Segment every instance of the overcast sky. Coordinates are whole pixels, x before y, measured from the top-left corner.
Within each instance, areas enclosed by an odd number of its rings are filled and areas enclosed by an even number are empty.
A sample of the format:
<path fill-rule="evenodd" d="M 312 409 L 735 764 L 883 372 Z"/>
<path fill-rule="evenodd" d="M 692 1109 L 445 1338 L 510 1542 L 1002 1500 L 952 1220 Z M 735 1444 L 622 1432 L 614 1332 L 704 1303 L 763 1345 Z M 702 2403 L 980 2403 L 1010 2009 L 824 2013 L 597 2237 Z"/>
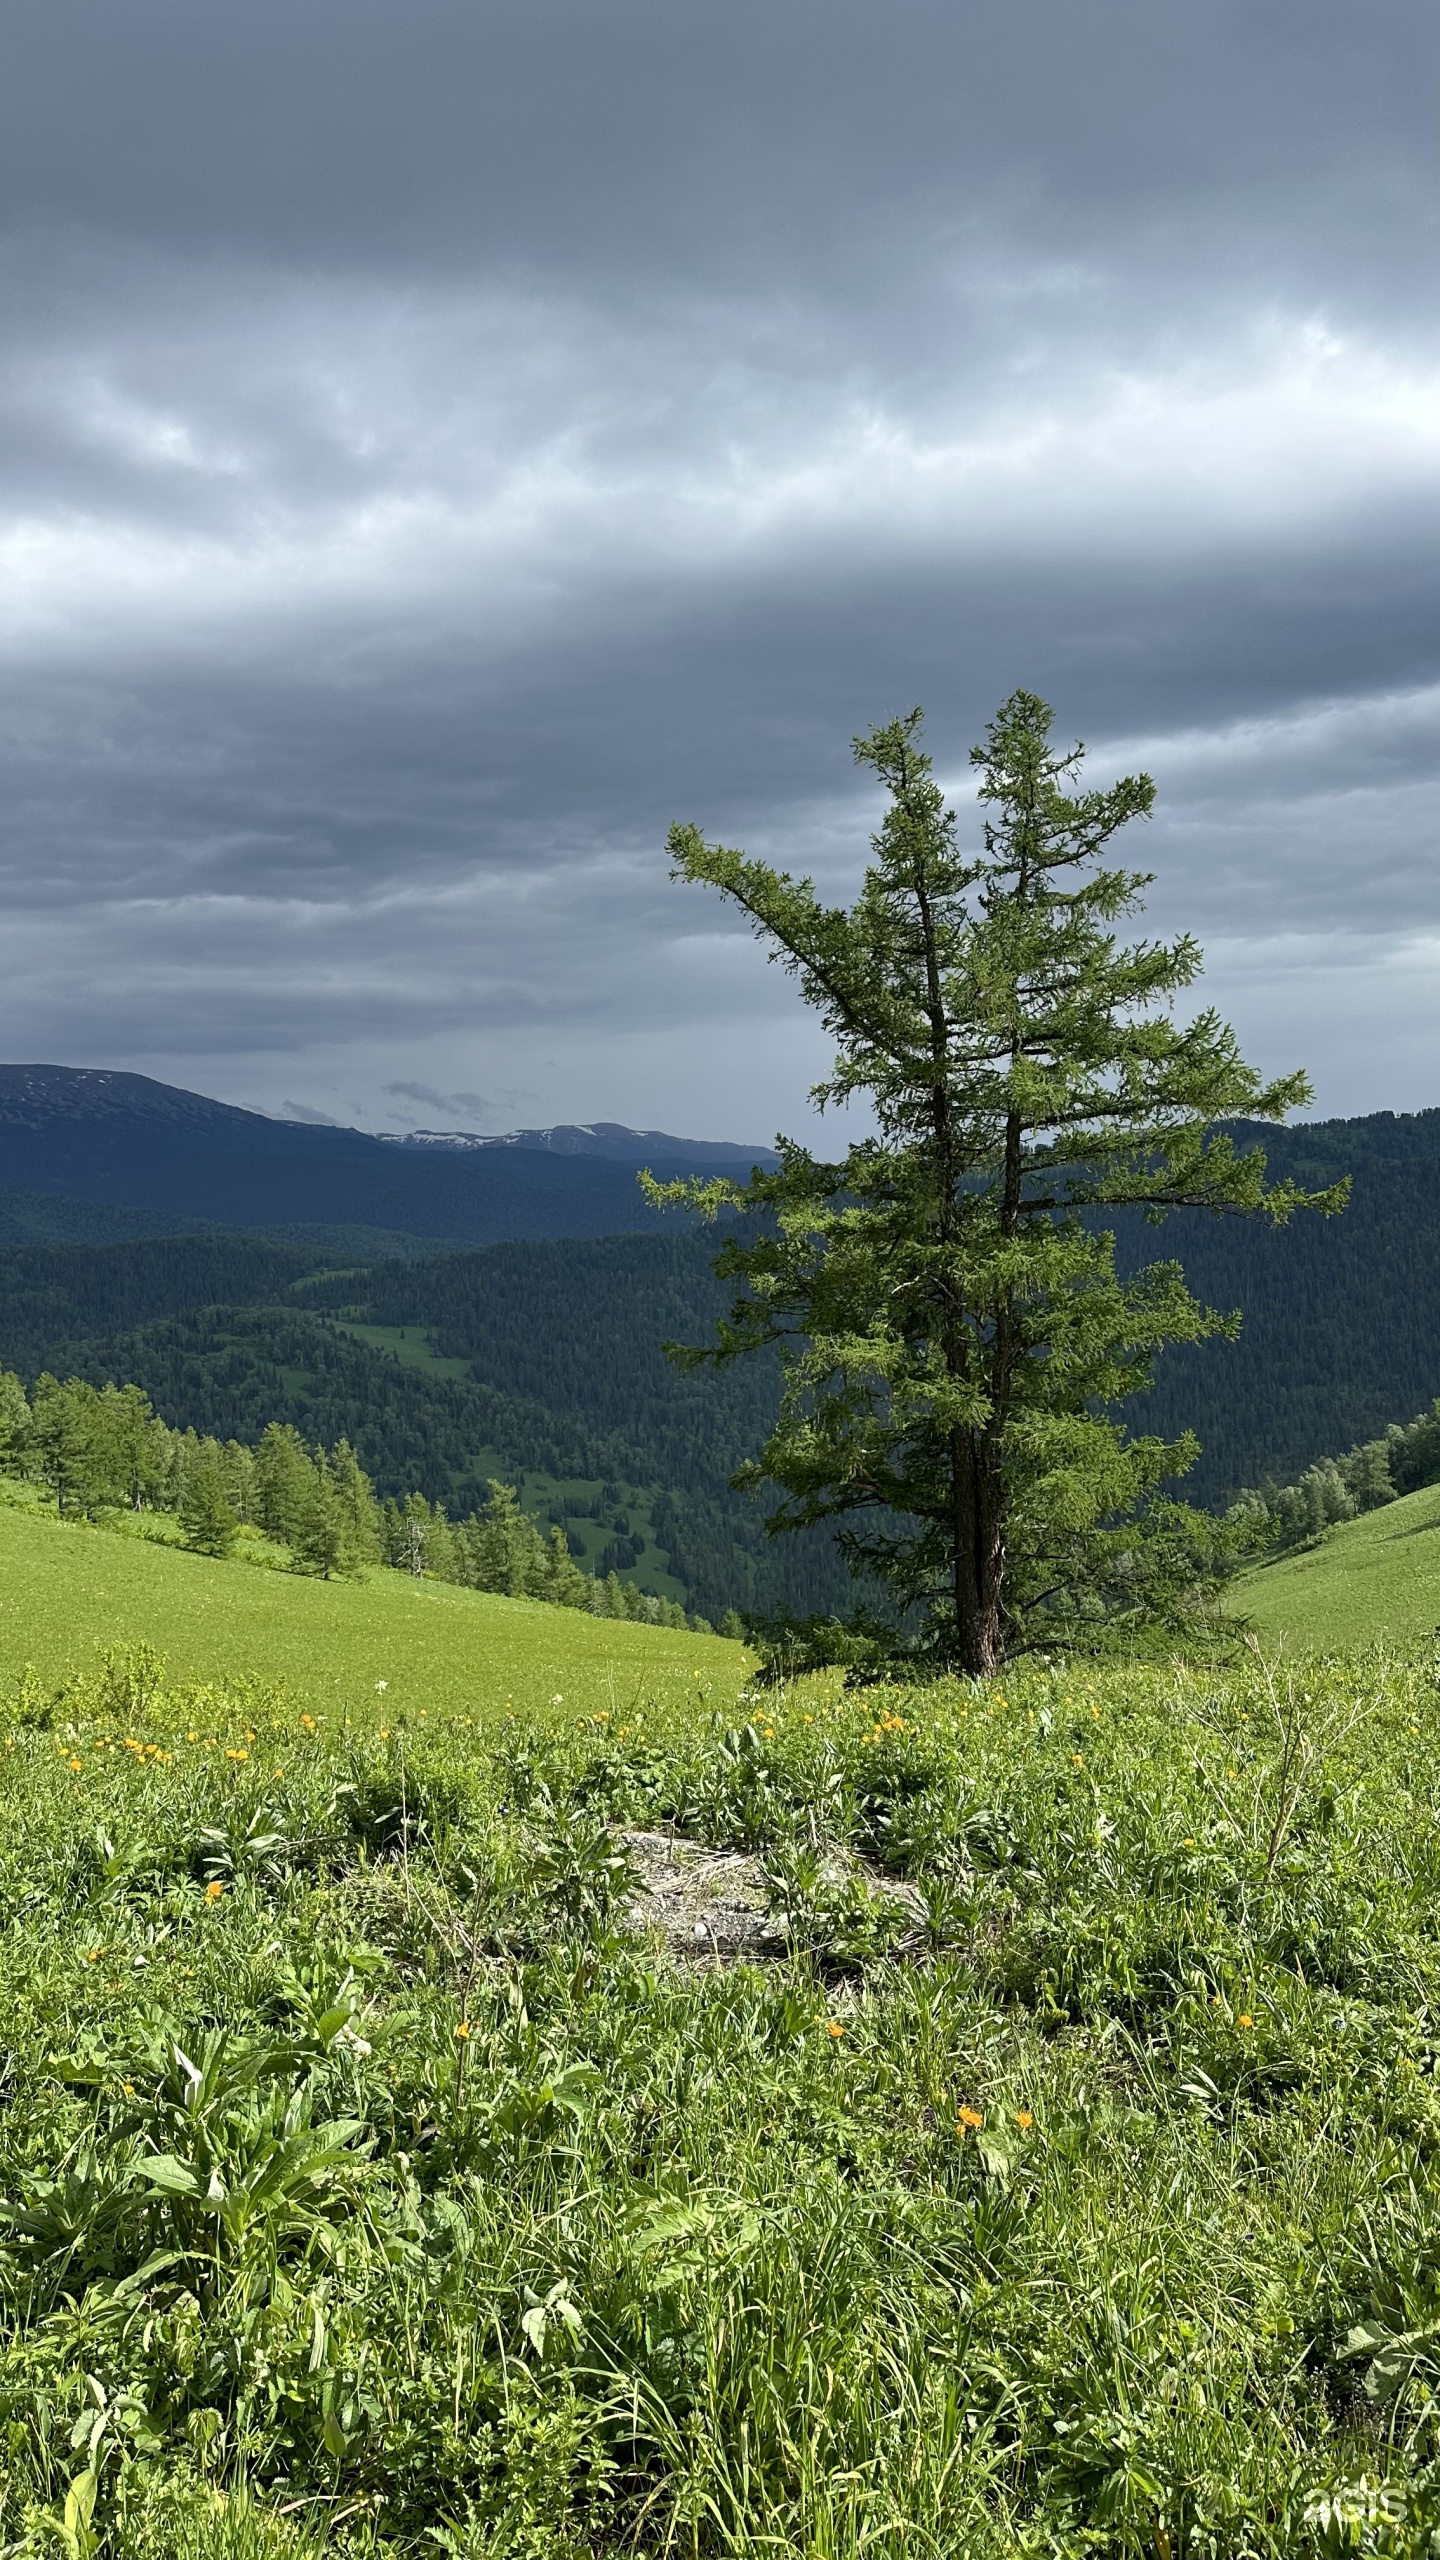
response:
<path fill-rule="evenodd" d="M 1436 16 L 1423 0 L 719 0 L 8 0 L 0 33 L 0 619 L 8 1058 L 128 1067 L 240 1102 L 392 1128 L 607 1118 L 742 1139 L 797 1125 L 824 1057 L 790 987 L 707 896 L 669 884 L 662 840 L 675 816 L 849 890 L 877 809 L 848 752 L 852 732 L 922 701 L 940 769 L 964 787 L 966 747 L 1017 683 L 1045 693 L 1101 778 L 1143 761 L 1161 796 L 1136 852 L 1157 874 L 1151 915 L 1202 937 L 1211 994 L 1265 1068 L 1308 1065 L 1325 1112 L 1440 1105 L 1440 860 L 1437 856 Z"/>

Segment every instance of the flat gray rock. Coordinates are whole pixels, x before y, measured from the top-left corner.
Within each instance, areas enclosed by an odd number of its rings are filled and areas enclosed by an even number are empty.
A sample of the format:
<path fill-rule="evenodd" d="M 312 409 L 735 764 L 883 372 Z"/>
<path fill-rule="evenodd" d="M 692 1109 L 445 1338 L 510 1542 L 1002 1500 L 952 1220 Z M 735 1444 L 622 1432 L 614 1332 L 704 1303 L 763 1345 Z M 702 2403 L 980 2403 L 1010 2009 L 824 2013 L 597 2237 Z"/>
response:
<path fill-rule="evenodd" d="M 660 1936 L 676 1957 L 713 1962 L 772 1959 L 783 1955 L 790 1941 L 787 1920 L 775 1907 L 761 1859 L 741 1852 L 721 1851 L 664 1832 L 622 1831 L 616 1837 L 636 1867 L 641 1883 L 625 1904 L 625 1925 L 638 1932 Z M 914 1887 L 879 1873 L 849 1851 L 834 1850 L 827 1861 L 836 1883 L 854 1882 L 898 1905 L 916 1924 L 924 1919 L 924 1904 Z"/>
<path fill-rule="evenodd" d="M 673 1954 L 722 1961 L 782 1955 L 789 1941 L 785 1918 L 772 1910 L 770 1893 L 760 1860 L 744 1853 L 716 1851 L 665 1833 L 626 1831 L 617 1836 L 642 1879 L 625 1908 L 626 1925 L 640 1932 L 661 1934 Z"/>

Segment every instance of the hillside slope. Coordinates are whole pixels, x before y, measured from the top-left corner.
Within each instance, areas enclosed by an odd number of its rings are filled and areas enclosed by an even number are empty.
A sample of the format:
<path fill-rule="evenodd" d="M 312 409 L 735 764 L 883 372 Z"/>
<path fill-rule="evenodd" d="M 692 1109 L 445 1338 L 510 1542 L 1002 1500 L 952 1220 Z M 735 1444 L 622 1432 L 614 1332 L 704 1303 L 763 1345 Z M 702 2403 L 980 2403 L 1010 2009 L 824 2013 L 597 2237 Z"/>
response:
<path fill-rule="evenodd" d="M 1435 1485 L 1330 1530 L 1320 1542 L 1245 1575 L 1233 1587 L 1231 1607 L 1265 1642 L 1281 1641 L 1294 1651 L 1336 1650 L 1366 1642 L 1409 1643 L 1440 1631 L 1440 1485 Z"/>
<path fill-rule="evenodd" d="M 489 1475 L 520 1482 L 529 1509 L 564 1525 L 576 1558 L 717 1620 L 732 1606 L 762 1614 L 806 1614 L 844 1604 L 850 1584 L 825 1533 L 770 1540 L 762 1505 L 731 1490 L 729 1475 L 763 1441 L 778 1390 L 773 1365 L 761 1360 L 724 1374 L 679 1372 L 663 1357 L 664 1338 L 703 1339 L 721 1302 L 705 1239 L 689 1235 L 495 1247 L 431 1261 L 413 1292 L 389 1293 L 385 1267 L 332 1271 L 309 1256 L 253 1238 L 196 1237 L 110 1247 L 0 1251 L 0 1360 L 30 1380 L 42 1369 L 140 1384 L 169 1423 L 253 1442 L 272 1418 L 291 1419 L 310 1441 L 351 1440 L 382 1495 L 420 1491 L 460 1514 L 482 1503 Z"/>
<path fill-rule="evenodd" d="M 232 1561 L 219 1562 L 134 1535 L 59 1522 L 31 1506 L 0 1499 L 0 1680 L 9 1683 L 30 1666 L 46 1686 L 96 1670 L 103 1650 L 147 1644 L 164 1656 L 175 1680 L 279 1682 L 318 1708 L 361 1711 L 373 1725 L 378 1682 L 388 1715 L 492 1715 L 512 1700 L 517 1711 L 540 1712 L 575 1678 L 625 1704 L 639 1691 L 679 1695 L 701 1675 L 733 1687 L 744 1672 L 744 1650 L 723 1640 L 597 1618 L 373 1568 L 362 1581 L 321 1581 Z"/>
<path fill-rule="evenodd" d="M 1302 1214 L 1278 1231 L 1259 1221 L 1180 1214 L 1158 1227 L 1120 1225 L 1122 1257 L 1133 1263 L 1178 1258 L 1195 1292 L 1210 1305 L 1244 1312 L 1240 1339 L 1172 1348 L 1159 1362 L 1154 1391 L 1131 1408 L 1135 1427 L 1172 1435 L 1193 1426 L 1203 1445 L 1202 1459 L 1184 1486 L 1188 1498 L 1215 1504 L 1267 1476 L 1290 1481 L 1317 1457 L 1337 1453 L 1417 1414 L 1440 1390 L 1440 1110 L 1249 1132 L 1265 1149 L 1271 1173 L 1317 1189 L 1348 1175 L 1352 1187 L 1349 1207 L 1334 1219 Z"/>
<path fill-rule="evenodd" d="M 31 1379 L 41 1368 L 138 1381 L 171 1423 L 253 1440 L 272 1417 L 293 1420 L 309 1439 L 351 1438 L 383 1493 L 418 1490 L 463 1511 L 481 1499 L 488 1474 L 520 1479 L 529 1508 L 564 1525 L 575 1556 L 714 1618 L 732 1606 L 762 1614 L 806 1614 L 845 1605 L 851 1589 L 828 1536 L 769 1540 L 761 1504 L 734 1494 L 727 1479 L 761 1444 L 776 1406 L 777 1370 L 768 1360 L 682 1374 L 664 1359 L 664 1340 L 707 1341 L 723 1296 L 710 1268 L 715 1236 L 678 1218 L 654 1233 L 517 1239 L 381 1263 L 329 1233 L 206 1235 L 0 1250 L 0 1359 Z M 1214 1504 L 1269 1475 L 1281 1481 L 1426 1407 L 1440 1387 L 1440 1113 L 1319 1125 L 1264 1136 L 1274 1170 L 1317 1186 L 1349 1170 L 1355 1197 L 1341 1218 L 1299 1217 L 1287 1228 L 1191 1217 L 1121 1232 L 1129 1262 L 1178 1256 L 1202 1297 L 1244 1311 L 1241 1338 L 1164 1354 L 1153 1390 L 1130 1407 L 1135 1428 L 1198 1433 L 1204 1455 L 1182 1490 Z M 526 1149 L 474 1149 L 471 1158 L 520 1164 Z M 528 1162 L 553 1170 L 586 1160 L 534 1151 Z M 427 1154 L 370 1142 L 390 1161 L 427 1161 Z M 629 1184 L 629 1166 L 600 1165 Z"/>

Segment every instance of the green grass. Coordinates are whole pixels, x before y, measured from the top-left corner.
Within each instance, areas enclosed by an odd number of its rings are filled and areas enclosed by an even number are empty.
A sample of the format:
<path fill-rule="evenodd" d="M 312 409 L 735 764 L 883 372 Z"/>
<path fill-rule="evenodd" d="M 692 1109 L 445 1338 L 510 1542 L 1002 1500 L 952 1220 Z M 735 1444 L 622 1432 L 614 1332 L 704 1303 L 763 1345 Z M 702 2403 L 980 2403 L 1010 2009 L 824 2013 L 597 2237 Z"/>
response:
<path fill-rule="evenodd" d="M 220 1563 L 141 1536 L 60 1523 L 22 1495 L 0 1505 L 0 1681 L 28 1665 L 50 1684 L 93 1668 L 100 1649 L 147 1644 L 164 1656 L 175 1679 L 205 1682 L 243 1676 L 286 1687 L 325 1710 L 345 1705 L 355 1714 L 380 1693 L 394 1712 L 496 1717 L 512 1701 L 517 1712 L 541 1710 L 558 1691 L 594 1707 L 619 1705 L 640 1690 L 656 1695 L 682 1691 L 698 1672 L 730 1694 L 743 1682 L 747 1658 L 740 1646 L 725 1641 L 484 1594 L 383 1569 L 327 1583 L 230 1559 Z"/>
<path fill-rule="evenodd" d="M 330 1585 L 51 1519 L 26 1495 L 0 1509 L 0 2544 L 3 2560 L 436 2560 L 791 2560 L 1310 2560 L 1343 2552 L 1435 2560 L 1440 2509 L 1440 1651 L 1423 1644 L 1282 1664 L 1021 1665 L 1006 1680 L 847 1692 L 833 1676 L 757 1694 L 740 1647 L 384 1575 Z M 622 1926 L 628 1828 L 757 1852 L 792 1934 L 781 1961 L 689 1969 Z M 1440 1527 L 1440 1498 L 1420 1496 L 1338 1534 L 1315 1559 L 1343 1563 L 1370 1532 Z M 909 1924 L 832 1855 L 842 1845 L 915 1887 L 921 1917 Z"/>
<path fill-rule="evenodd" d="M 116 1655 L 59 1696 L 32 1680 L 0 1712 L 0 2551 L 131 2560 L 281 2560 L 320 2549 L 375 2560 L 591 2560 L 621 2552 L 771 2560 L 1290 2560 L 1346 2551 L 1433 2560 L 1440 2520 L 1440 1692 L 1434 1655 L 1356 1657 L 1303 1672 L 1030 1664 L 1002 1683 L 844 1692 L 833 1679 L 736 1700 L 731 1648 L 619 1629 L 714 1677 L 596 1704 L 553 1655 L 543 1702 L 498 1729 L 466 1691 L 358 1689 L 351 1720 L 252 1683 L 159 1690 L 147 1657 Z M 339 1647 L 373 1591 L 320 1589 L 7 1515 L 5 1588 L 28 1569 L 44 1623 L 5 1622 L 11 1658 L 64 1653 L 61 1586 L 35 1579 L 41 1540 L 64 1562 L 78 1655 L 106 1625 L 108 1576 L 154 1571 L 173 1648 L 191 1625 L 176 1576 L 218 1611 L 240 1585 L 299 1610 L 283 1642 Z M 624 1827 L 664 1828 L 762 1854 L 793 1934 L 783 1962 L 689 1971 L 619 1927 Z M 837 1842 L 912 1880 L 924 1914 L 913 1945 L 896 1943 L 894 1908 L 825 1862 Z M 457 1595 L 468 1625 L 533 1626 L 536 1654 L 570 1622 Z M 390 1628 L 438 1624 L 415 1593 L 391 1603 Z"/>
<path fill-rule="evenodd" d="M 1368 1642 L 1405 1644 L 1440 1629 L 1440 1488 L 1437 1484 L 1331 1530 L 1320 1543 L 1243 1576 L 1233 1587 L 1232 1606 L 1267 1643 L 1279 1640 L 1300 1651 L 1323 1651 Z"/>
<path fill-rule="evenodd" d="M 385 1326 L 337 1318 L 335 1328 L 374 1350 L 389 1352 L 404 1366 L 421 1370 L 434 1377 L 470 1379 L 474 1363 L 466 1357 L 441 1355 L 434 1348 L 430 1335 L 418 1326 Z"/>

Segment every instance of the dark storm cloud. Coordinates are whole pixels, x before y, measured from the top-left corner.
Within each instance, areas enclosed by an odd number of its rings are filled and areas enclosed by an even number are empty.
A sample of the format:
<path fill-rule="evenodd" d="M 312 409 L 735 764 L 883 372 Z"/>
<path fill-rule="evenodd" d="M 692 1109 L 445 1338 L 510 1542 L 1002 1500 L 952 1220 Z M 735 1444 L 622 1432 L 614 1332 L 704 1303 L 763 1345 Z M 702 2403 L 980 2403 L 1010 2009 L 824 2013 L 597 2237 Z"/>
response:
<path fill-rule="evenodd" d="M 371 272 L 483 266 L 589 286 L 604 273 L 626 297 L 771 276 L 861 297 L 881 272 L 896 286 L 927 290 L 977 246 L 989 251 L 995 289 L 1034 295 L 1033 260 L 1062 265 L 1119 236 L 1130 258 L 1139 214 L 1154 235 L 1141 251 L 1200 268 L 1227 254 L 1259 265 L 1266 290 L 1306 277 L 1324 290 L 1422 259 L 1434 63 L 1434 21 L 1410 0 L 1374 0 L 1363 15 L 1318 0 L 1202 0 L 1182 11 L 1139 0 L 993 0 L 981 7 L 903 0 L 733 0 L 681 10 L 658 0 L 255 0 L 243 12 L 195 8 L 192 0 L 15 0 L 7 15 L 0 212 L 164 244 Z"/>
<path fill-rule="evenodd" d="M 422 1083 L 397 1079 L 385 1087 L 386 1095 L 403 1103 L 441 1113 L 449 1121 L 458 1120 L 473 1124 L 487 1123 L 493 1115 L 493 1105 L 483 1097 L 472 1092 L 444 1093 Z"/>
<path fill-rule="evenodd" d="M 655 1117 L 657 1076 L 692 1123 L 766 1136 L 817 1065 L 776 974 L 702 901 L 667 886 L 662 834 L 678 814 L 845 885 L 862 859 L 871 803 L 847 761 L 850 732 L 923 699 L 939 764 L 964 789 L 966 746 L 1013 683 L 1039 686 L 1103 760 L 1146 761 L 1159 779 L 1156 917 L 1200 930 L 1252 1045 L 1299 1037 L 1330 1105 L 1440 1099 L 1440 1059 L 1395 1026 L 1433 1004 L 1440 918 L 1434 847 L 1432 19 L 1416 0 L 1157 7 L 1141 0 L 626 6 L 607 0 L 284 0 L 226 13 L 180 1 L 19 0 L 0 35 L 0 576 L 2 868 L 12 926 L 11 1051 L 139 1064 L 266 1102 L 306 1073 L 302 1113 Z M 1397 1091 L 1375 1090 L 1368 1022 L 1393 1032 Z"/>

